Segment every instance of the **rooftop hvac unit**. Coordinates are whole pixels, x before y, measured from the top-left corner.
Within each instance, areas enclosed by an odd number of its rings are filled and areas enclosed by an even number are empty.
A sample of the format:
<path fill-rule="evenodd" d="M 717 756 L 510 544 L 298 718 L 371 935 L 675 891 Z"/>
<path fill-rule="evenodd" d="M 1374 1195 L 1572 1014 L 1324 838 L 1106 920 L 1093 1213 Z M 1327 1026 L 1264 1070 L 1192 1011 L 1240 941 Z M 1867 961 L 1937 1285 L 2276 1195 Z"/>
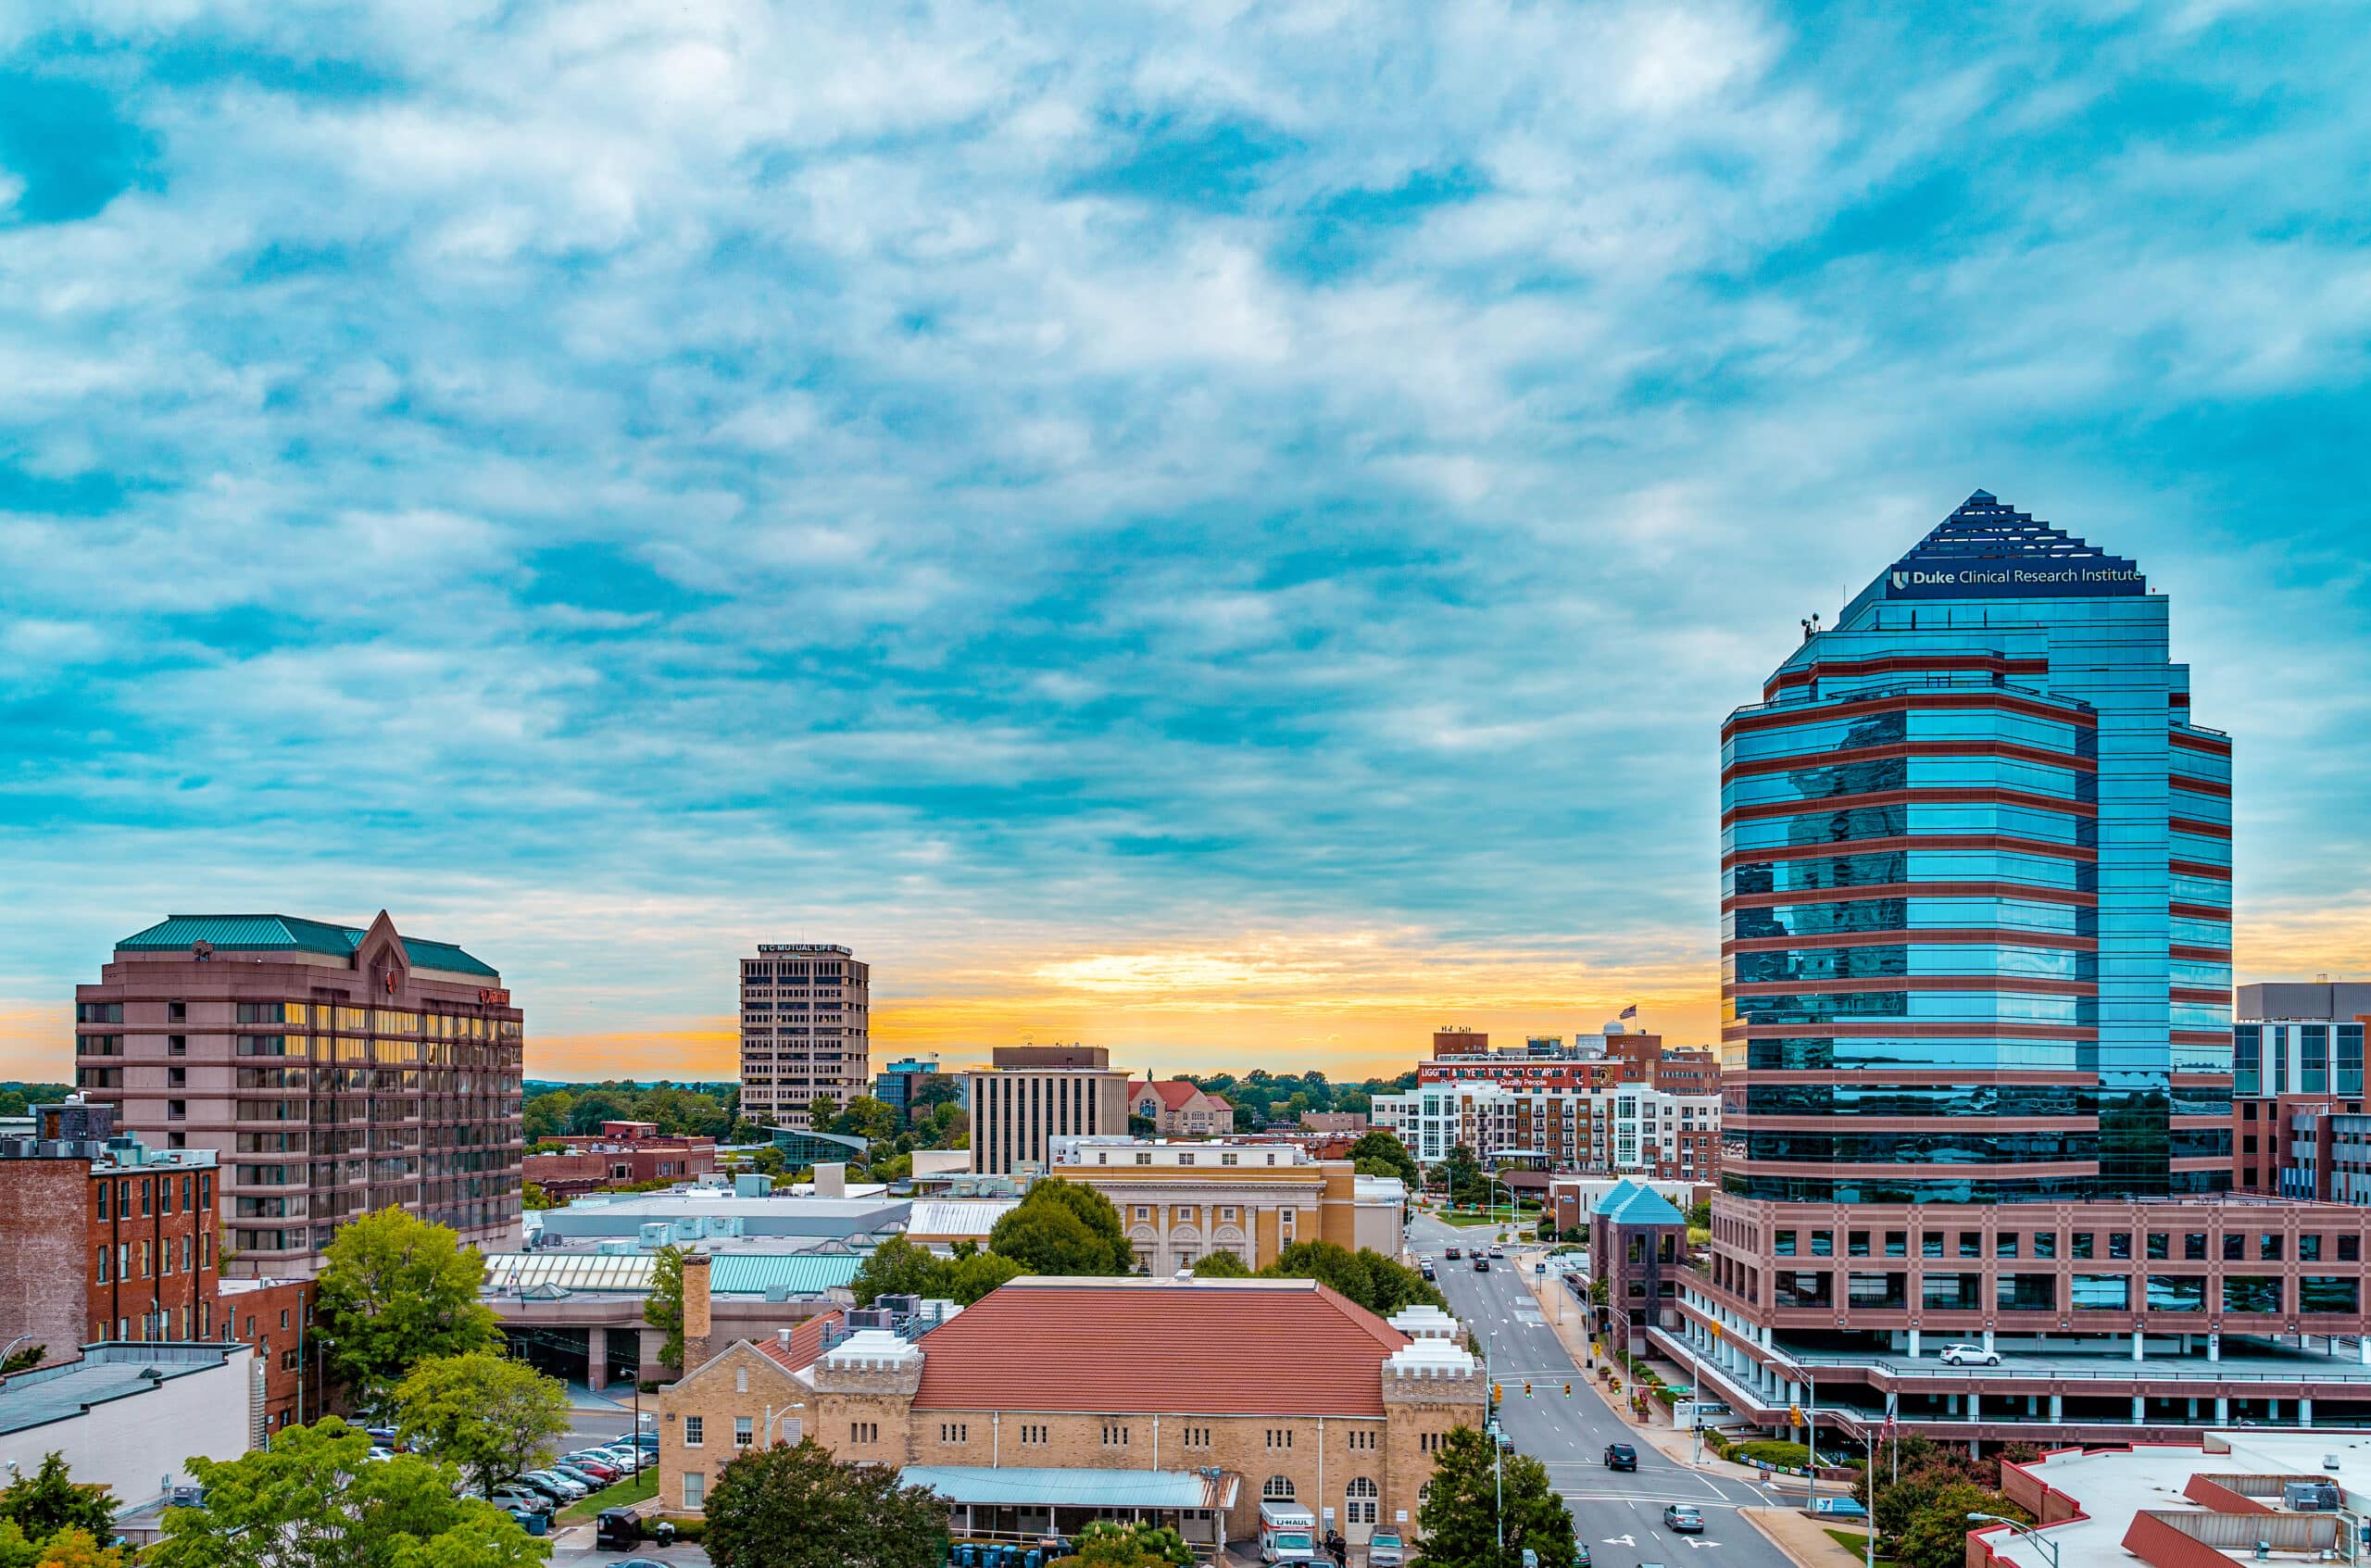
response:
<path fill-rule="evenodd" d="M 2343 1505 L 2340 1488 L 2333 1483 L 2324 1480 L 2286 1481 L 2283 1485 L 2283 1503 L 2287 1509 L 2296 1512 L 2336 1512 Z"/>
<path fill-rule="evenodd" d="M 669 1223 L 662 1221 L 642 1223 L 638 1229 L 638 1239 L 640 1246 L 654 1249 L 669 1245 L 673 1230 Z"/>
<path fill-rule="evenodd" d="M 876 1298 L 877 1307 L 894 1316 L 913 1316 L 919 1311 L 921 1298 L 910 1295 L 885 1295 Z"/>
<path fill-rule="evenodd" d="M 680 1241 L 698 1240 L 702 1233 L 702 1222 L 699 1216 L 684 1216 L 672 1221 L 671 1228 L 673 1238 Z"/>
<path fill-rule="evenodd" d="M 789 1290 L 786 1284 L 777 1282 L 766 1285 L 763 1288 L 763 1298 L 770 1303 L 785 1303 L 789 1297 Z"/>
<path fill-rule="evenodd" d="M 854 1309 L 845 1313 L 845 1322 L 851 1331 L 865 1329 L 887 1329 L 893 1326 L 892 1316 L 888 1311 L 877 1309 Z"/>

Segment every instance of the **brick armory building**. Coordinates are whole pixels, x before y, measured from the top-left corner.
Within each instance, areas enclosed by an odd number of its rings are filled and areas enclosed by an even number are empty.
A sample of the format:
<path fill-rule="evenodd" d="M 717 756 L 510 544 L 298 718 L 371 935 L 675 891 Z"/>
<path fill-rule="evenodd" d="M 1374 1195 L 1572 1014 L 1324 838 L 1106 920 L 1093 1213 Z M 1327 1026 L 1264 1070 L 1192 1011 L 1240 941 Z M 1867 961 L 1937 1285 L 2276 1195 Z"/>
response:
<path fill-rule="evenodd" d="M 702 1361 L 660 1398 L 660 1502 L 671 1511 L 697 1512 L 722 1465 L 750 1448 L 812 1437 L 842 1460 L 897 1466 L 955 1503 L 957 1535 L 1073 1534 L 1088 1511 L 1054 1505 L 1090 1487 L 1108 1511 L 1158 1514 L 1197 1540 L 1253 1535 L 1261 1500 L 1293 1500 L 1337 1524 L 1355 1545 L 1381 1525 L 1413 1534 L 1419 1492 L 1449 1430 L 1484 1424 L 1487 1385 L 1478 1361 L 1454 1342 L 1454 1320 L 1425 1308 L 1402 1315 L 1406 1333 L 1311 1280 L 1027 1278 L 1010 1283 L 912 1341 L 878 1327 L 848 1334 L 841 1318 L 811 1320 L 768 1341 L 735 1341 Z M 1130 1490 L 1110 1485 L 1111 1472 L 1124 1472 Z"/>
<path fill-rule="evenodd" d="M 454 945 L 402 935 L 383 910 L 367 930 L 279 915 L 176 915 L 119 942 L 97 984 L 77 986 L 76 1083 L 88 1099 L 114 1106 L 120 1125 L 168 1150 L 211 1150 L 218 1158 L 221 1218 L 229 1229 L 228 1273 L 250 1277 L 309 1277 L 339 1223 L 391 1205 L 457 1230 L 464 1242 L 490 1250 L 510 1250 L 521 1230 L 522 1018 L 495 969 Z"/>

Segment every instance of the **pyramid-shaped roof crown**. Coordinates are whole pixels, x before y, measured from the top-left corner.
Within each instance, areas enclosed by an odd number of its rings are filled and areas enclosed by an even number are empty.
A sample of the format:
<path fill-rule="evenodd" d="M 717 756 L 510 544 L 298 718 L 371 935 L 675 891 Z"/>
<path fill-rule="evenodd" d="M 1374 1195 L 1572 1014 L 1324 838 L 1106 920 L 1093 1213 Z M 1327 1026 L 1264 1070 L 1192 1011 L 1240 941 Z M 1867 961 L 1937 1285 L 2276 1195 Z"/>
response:
<path fill-rule="evenodd" d="M 2148 592 L 2145 580 L 2135 561 L 2109 553 L 2002 502 L 1979 488 L 1872 585 L 1879 596 L 1890 598 L 2013 598 L 2139 595 Z"/>

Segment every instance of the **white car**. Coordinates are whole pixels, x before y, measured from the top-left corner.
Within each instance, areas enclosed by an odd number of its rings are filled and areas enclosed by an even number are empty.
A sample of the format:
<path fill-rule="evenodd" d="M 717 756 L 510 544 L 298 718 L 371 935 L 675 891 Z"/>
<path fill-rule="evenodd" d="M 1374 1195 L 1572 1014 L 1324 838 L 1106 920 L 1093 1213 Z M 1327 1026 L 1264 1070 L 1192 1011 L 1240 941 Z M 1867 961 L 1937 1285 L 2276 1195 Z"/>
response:
<path fill-rule="evenodd" d="M 1939 1359 L 1945 1365 L 1963 1366 L 1998 1366 L 2001 1362 L 2000 1355 L 1978 1345 L 1971 1344 L 1952 1344 L 1944 1348 Z"/>

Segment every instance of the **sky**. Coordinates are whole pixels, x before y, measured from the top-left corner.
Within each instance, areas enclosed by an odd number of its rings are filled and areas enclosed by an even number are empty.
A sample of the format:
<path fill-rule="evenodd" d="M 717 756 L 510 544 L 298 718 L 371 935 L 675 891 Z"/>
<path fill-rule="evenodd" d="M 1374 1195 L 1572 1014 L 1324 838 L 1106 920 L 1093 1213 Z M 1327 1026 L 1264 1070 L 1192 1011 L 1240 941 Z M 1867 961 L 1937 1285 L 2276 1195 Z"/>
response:
<path fill-rule="evenodd" d="M 527 1012 L 533 1076 L 729 1074 L 737 957 L 759 941 L 843 941 L 873 965 L 875 1056 L 1082 1037 L 1149 1070 L 1400 1071 L 1444 1022 L 1511 1034 L 1593 1031 L 1625 1004 L 1679 1042 L 1717 1029 L 1717 728 L 1798 639 L 1979 486 L 2142 565 L 2195 671 L 2196 718 L 2236 737 L 2239 978 L 2369 973 L 2371 397 L 2371 35 L 2354 6 L 2183 3 L 1859 8 L 1710 4 L 0 4 L 0 1075 L 65 1075 L 72 995 L 120 937 L 169 913 L 270 909 L 363 924 L 378 910 L 497 965 Z"/>

